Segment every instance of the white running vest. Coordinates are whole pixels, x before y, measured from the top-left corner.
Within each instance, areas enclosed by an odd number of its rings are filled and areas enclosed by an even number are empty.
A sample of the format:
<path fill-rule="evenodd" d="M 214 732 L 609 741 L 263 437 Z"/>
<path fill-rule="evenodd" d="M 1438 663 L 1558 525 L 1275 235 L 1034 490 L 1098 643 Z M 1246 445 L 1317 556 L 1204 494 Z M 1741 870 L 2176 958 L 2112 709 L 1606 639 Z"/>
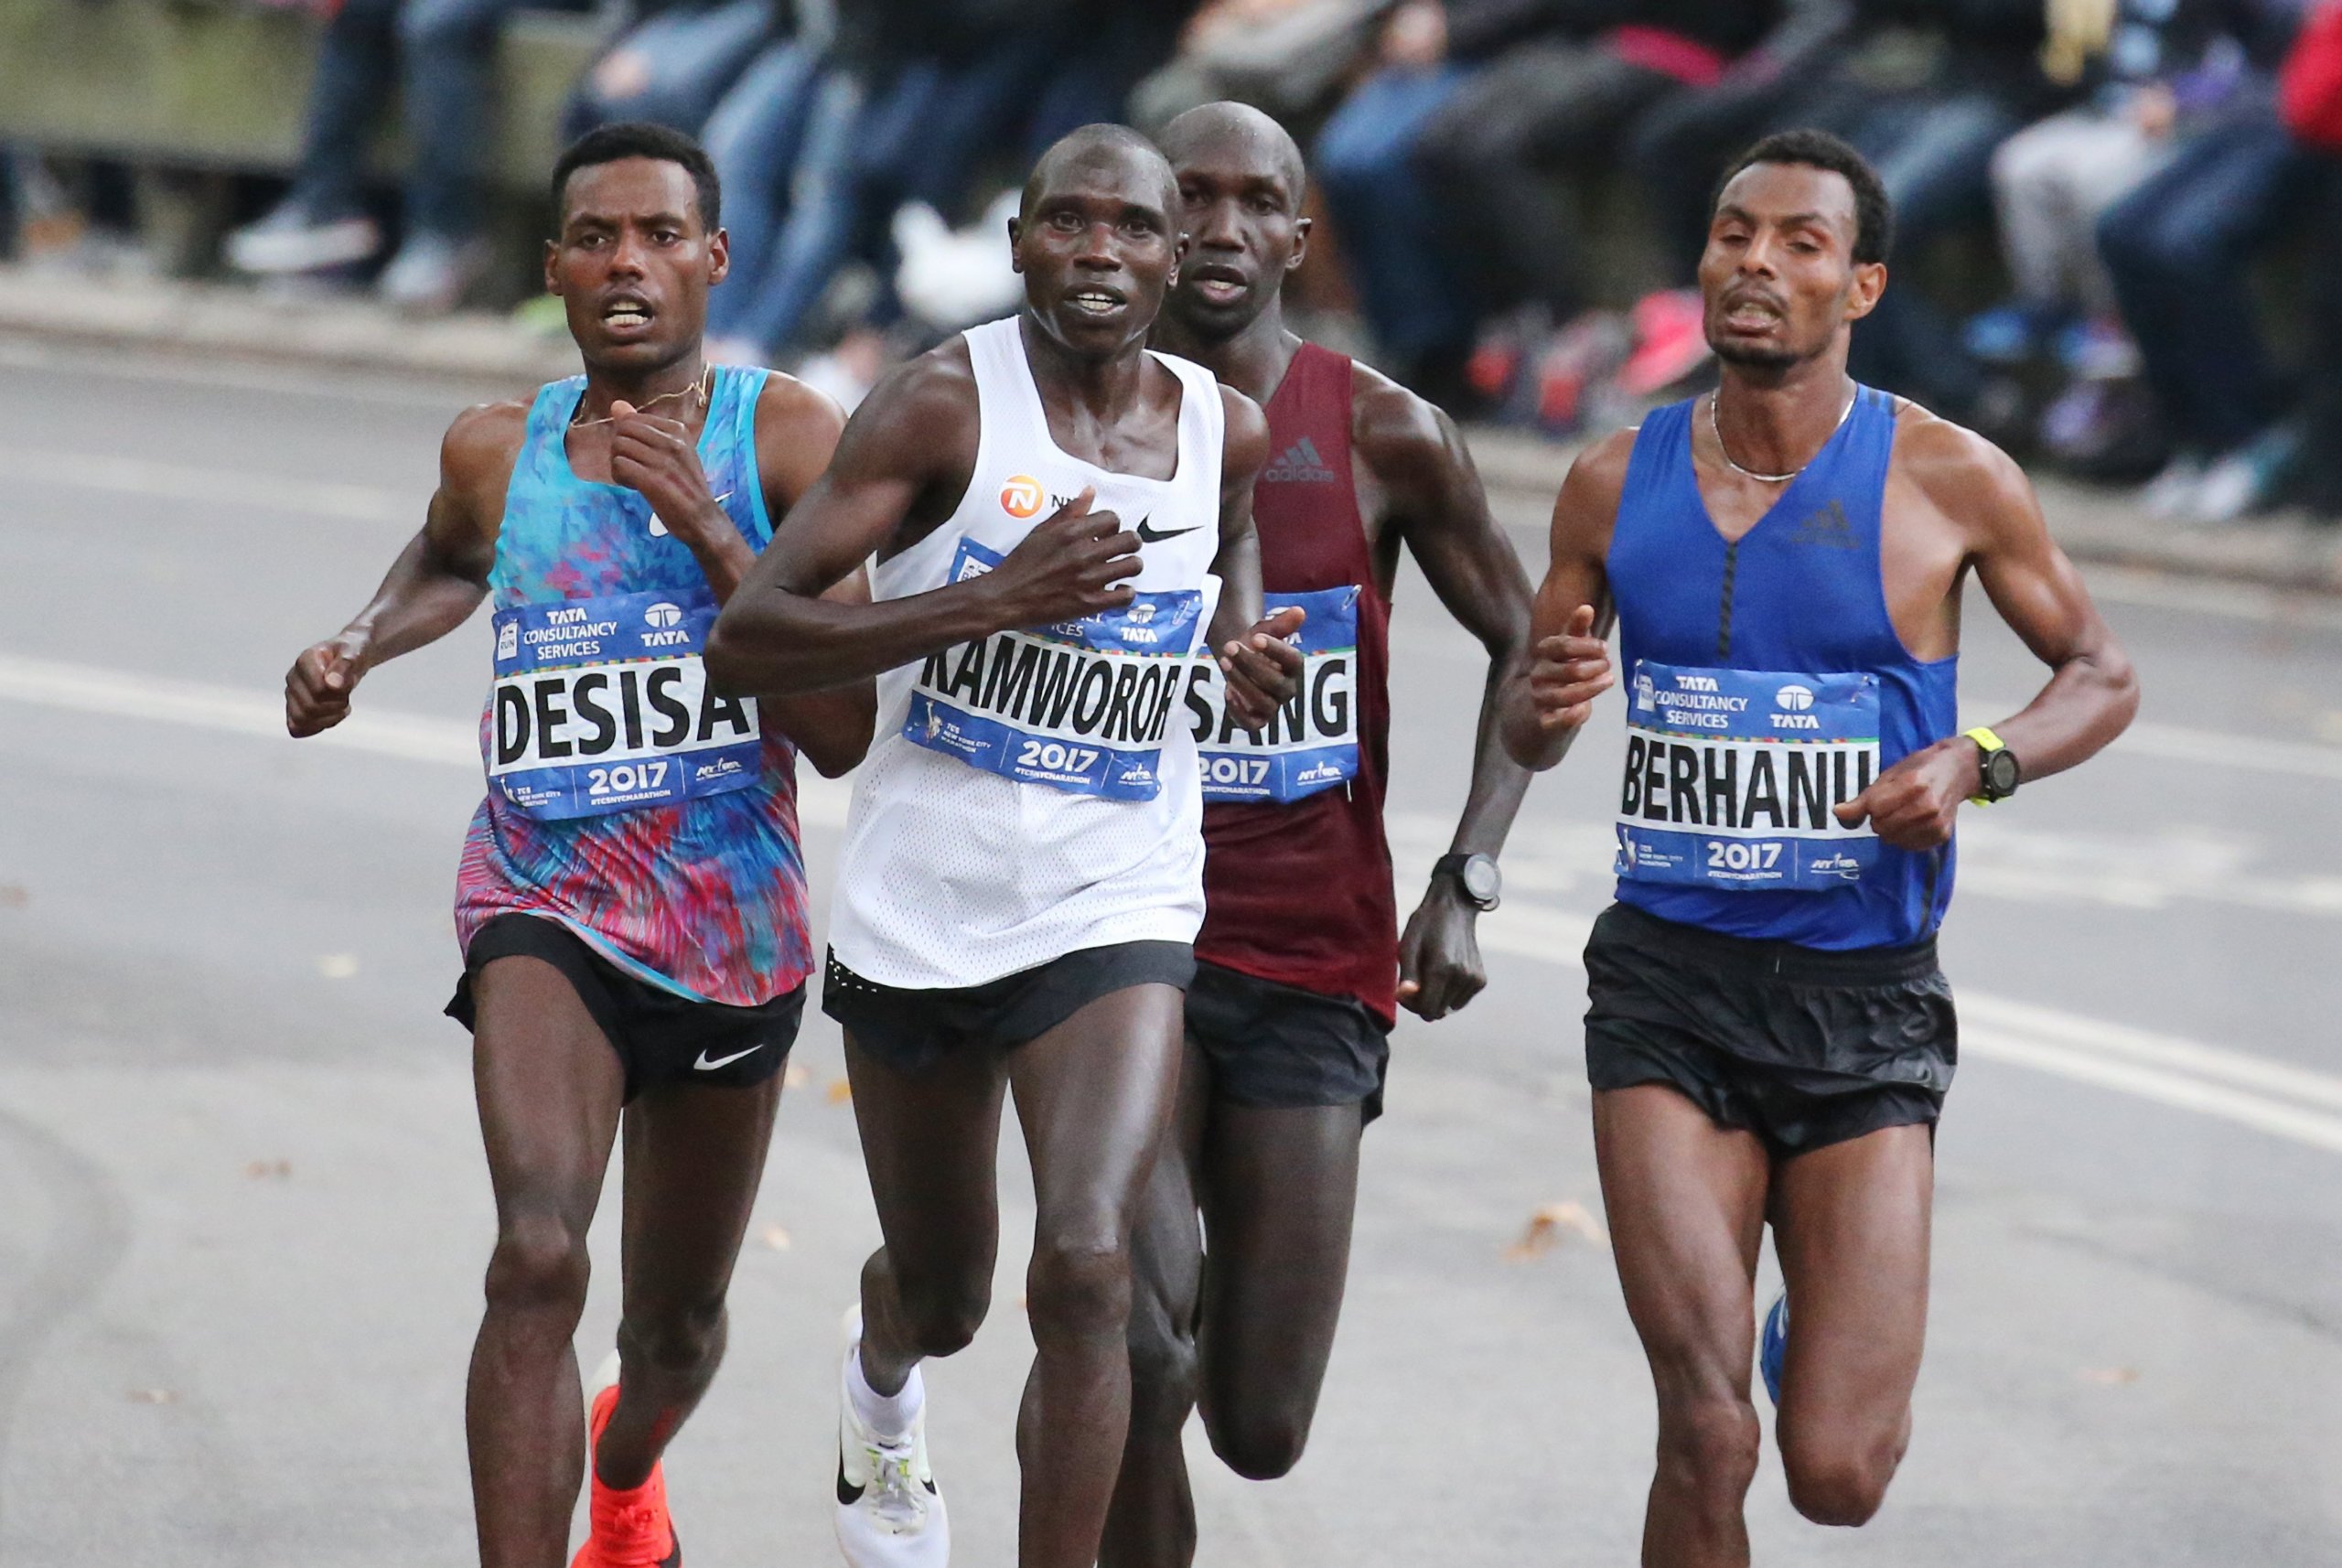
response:
<path fill-rule="evenodd" d="M 917 989 L 969 987 L 1033 968 L 1076 950 L 1137 940 L 1192 941 L 1203 918 L 1201 803 L 1196 752 L 1182 698 L 1215 607 L 1224 411 L 1215 377 L 1196 363 L 1155 354 L 1182 383 L 1176 472 L 1166 480 L 1108 472 L 1057 447 L 1026 358 L 1016 316 L 966 332 L 978 392 L 981 437 L 972 480 L 955 514 L 911 548 L 872 568 L 873 596 L 884 600 L 924 593 L 988 568 L 1084 487 L 1142 539 L 1136 603 L 1123 612 L 962 645 L 879 677 L 877 739 L 857 776 L 833 900 L 830 942 L 843 964 L 877 983 Z"/>

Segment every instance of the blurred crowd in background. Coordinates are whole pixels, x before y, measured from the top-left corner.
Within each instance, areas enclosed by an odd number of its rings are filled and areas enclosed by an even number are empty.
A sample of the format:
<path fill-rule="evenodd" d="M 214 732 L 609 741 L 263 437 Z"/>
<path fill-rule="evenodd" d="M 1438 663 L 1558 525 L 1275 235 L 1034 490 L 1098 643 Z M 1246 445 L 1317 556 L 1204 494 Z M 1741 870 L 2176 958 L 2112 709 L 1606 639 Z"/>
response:
<path fill-rule="evenodd" d="M 566 105 L 564 136 L 617 119 L 654 119 L 703 136 L 720 169 L 734 272 L 711 306 L 717 355 L 793 367 L 851 404 L 888 363 L 1014 304 L 1001 231 L 1023 170 L 1047 142 L 1083 122 L 1118 118 L 1151 130 L 1194 103 L 1236 97 L 1277 115 L 1309 152 L 1316 237 L 1293 303 L 1313 329 L 1368 356 L 1460 416 L 1566 435 L 1617 424 L 1709 372 L 1693 283 L 1715 177 L 1736 151 L 1770 131 L 1805 124 L 1841 133 L 1879 165 L 1897 211 L 1892 287 L 1854 338 L 1855 374 L 1982 430 L 2022 456 L 2108 483 L 2137 483 L 2156 515 L 2217 524 L 2290 505 L 2342 516 L 2342 0 L 1212 0 L 1203 5 L 1064 0 L 632 0 Z M 481 170 L 497 31 L 524 0 L 338 0 L 324 25 L 299 172 L 224 242 L 220 266 L 255 278 L 328 277 L 417 312 L 516 299 L 529 288 L 523 259 L 489 242 Z M 109 171 L 17 156 L 1 201 L 26 212 L 71 200 L 103 220 Z M 403 191 L 370 188 L 364 153 L 395 100 L 413 146 Z M 0 235 L 34 227 L 0 210 Z"/>

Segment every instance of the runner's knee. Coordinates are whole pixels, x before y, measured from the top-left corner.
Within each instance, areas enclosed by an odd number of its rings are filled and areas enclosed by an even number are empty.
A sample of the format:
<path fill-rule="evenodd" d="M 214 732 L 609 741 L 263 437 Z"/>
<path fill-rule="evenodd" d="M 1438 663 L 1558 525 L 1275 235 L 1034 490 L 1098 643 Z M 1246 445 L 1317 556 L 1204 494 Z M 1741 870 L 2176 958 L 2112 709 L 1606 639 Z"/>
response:
<path fill-rule="evenodd" d="M 1232 1405 L 1216 1400 L 1207 1406 L 1206 1427 L 1214 1452 L 1234 1473 L 1252 1481 L 1283 1478 L 1297 1464 L 1307 1444 L 1310 1413 L 1296 1407 L 1290 1400 L 1273 1399 L 1247 1400 Z"/>
<path fill-rule="evenodd" d="M 1898 1466 L 1906 1443 L 1896 1434 L 1827 1429 L 1814 1433 L 1792 1424 L 1778 1434 L 1789 1496 L 1798 1511 L 1814 1523 L 1847 1527 L 1862 1526 L 1875 1515 Z"/>
<path fill-rule="evenodd" d="M 620 1349 L 629 1362 L 672 1375 L 692 1374 L 709 1365 L 720 1356 L 725 1339 L 725 1306 L 721 1295 L 713 1299 L 622 1320 L 618 1336 Z"/>
<path fill-rule="evenodd" d="M 573 1322 L 583 1312 L 591 1269 L 584 1229 L 557 1212 L 532 1208 L 510 1216 L 500 1225 L 486 1278 L 486 1293 L 492 1311 L 564 1313 Z"/>
<path fill-rule="evenodd" d="M 897 1297 L 917 1353 L 923 1357 L 949 1357 L 972 1344 L 988 1312 L 991 1283 L 987 1277 L 915 1278 L 897 1275 Z"/>
<path fill-rule="evenodd" d="M 1036 1247 L 1028 1276 L 1028 1307 L 1036 1334 L 1087 1337 L 1101 1336 L 1124 1337 L 1130 1312 L 1132 1290 L 1128 1249 L 1116 1238 L 1085 1229 L 1045 1230 Z"/>
<path fill-rule="evenodd" d="M 1662 1401 L 1660 1418 L 1659 1461 L 1662 1476 L 1721 1506 L 1738 1507 L 1753 1481 L 1758 1462 L 1762 1428 L 1750 1401 L 1728 1394 L 1703 1394 Z"/>

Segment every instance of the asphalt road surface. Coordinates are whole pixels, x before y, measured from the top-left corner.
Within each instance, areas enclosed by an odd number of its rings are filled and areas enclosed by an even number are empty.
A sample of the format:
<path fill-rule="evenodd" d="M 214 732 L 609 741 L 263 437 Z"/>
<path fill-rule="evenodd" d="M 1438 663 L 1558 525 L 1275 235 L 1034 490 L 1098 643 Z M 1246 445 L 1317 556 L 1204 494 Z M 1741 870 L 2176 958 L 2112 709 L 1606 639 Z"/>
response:
<path fill-rule="evenodd" d="M 294 651 L 340 625 L 419 520 L 455 389 L 0 348 L 0 1563 L 104 1568 L 460 1563 L 470 1549 L 458 1399 L 490 1226 L 461 1029 L 439 1015 L 457 964 L 448 915 L 458 839 L 481 790 L 470 737 L 489 653 L 483 624 L 371 677 L 338 741 L 295 746 L 278 729 L 276 686 Z M 1944 945 L 1965 1018 L 1963 1064 L 1941 1135 L 1935 1301 L 1914 1445 L 1885 1512 L 1864 1531 L 1822 1531 L 1795 1518 L 1769 1455 L 1750 1503 L 1760 1562 L 1930 1568 L 2317 1564 L 2342 1550 L 2342 612 L 2238 590 L 2106 575 L 2093 578 L 2145 675 L 2143 720 L 2107 757 L 1963 826 L 1961 895 Z M 1579 755 L 1535 789 L 1507 854 L 1508 903 L 1482 924 L 1492 984 L 1465 1015 L 1398 1032 L 1389 1117 L 1370 1133 L 1350 1302 L 1312 1451 L 1290 1480 L 1251 1486 L 1197 1455 L 1208 1564 L 1624 1564 L 1633 1561 L 1654 1419 L 1599 1220 L 1580 1046 L 1583 930 L 1604 902 L 1620 705 L 1609 698 Z M 829 1563 L 836 1318 L 875 1233 L 832 1025 L 812 1011 L 736 1294 L 732 1359 L 669 1466 L 695 1564 Z M 1011 1139 L 1001 1289 L 979 1343 L 931 1372 L 933 1453 L 968 1565 L 1011 1562 L 1014 1400 L 1029 1350 L 1017 1283 L 1030 1208 Z M 1398 598 L 1393 831 L 1409 901 L 1461 800 L 1479 658 L 1413 578 Z M 1963 690 L 1985 720 L 2023 700 L 2037 671 L 1975 597 Z M 809 854 L 824 904 L 843 794 L 808 790 Z M 581 1344 L 596 1359 L 614 1325 L 615 1243 L 608 1234 Z"/>

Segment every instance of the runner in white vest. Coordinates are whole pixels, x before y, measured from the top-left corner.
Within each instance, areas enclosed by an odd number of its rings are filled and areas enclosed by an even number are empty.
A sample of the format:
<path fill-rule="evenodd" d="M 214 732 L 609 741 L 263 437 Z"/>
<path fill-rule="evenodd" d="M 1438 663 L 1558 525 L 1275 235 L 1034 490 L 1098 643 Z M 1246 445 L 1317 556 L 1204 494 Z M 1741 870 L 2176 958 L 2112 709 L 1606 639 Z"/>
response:
<path fill-rule="evenodd" d="M 1051 148 L 1030 180 L 1010 238 L 1027 295 L 1019 316 L 970 331 L 884 381 L 849 424 L 831 470 L 799 506 L 716 627 L 705 657 L 713 680 L 759 695 L 815 690 L 880 672 L 880 736 L 858 784 L 838 882 L 823 1007 L 844 1026 L 849 1072 L 885 1243 L 868 1262 L 845 1346 L 837 1524 L 855 1568 L 942 1564 L 949 1552 L 945 1511 L 925 1459 L 919 1360 L 964 1347 L 986 1314 L 997 1243 L 996 1147 L 1004 1093 L 1014 1090 L 1034 1170 L 1037 1219 L 1026 1301 L 1038 1354 L 1020 1421 L 1022 1568 L 1087 1568 L 1095 1562 L 1128 1422 L 1129 1229 L 1176 1101 L 1192 942 L 1202 916 L 1200 792 L 1184 697 L 1202 655 L 1219 660 L 1231 704 L 1256 728 L 1296 689 L 1298 611 L 1263 622 L 1251 492 L 1268 449 L 1262 411 L 1198 367 L 1144 348 L 1183 245 L 1170 167 L 1126 128 L 1093 125 Z M 875 553 L 874 603 L 843 612 L 817 596 Z"/>

